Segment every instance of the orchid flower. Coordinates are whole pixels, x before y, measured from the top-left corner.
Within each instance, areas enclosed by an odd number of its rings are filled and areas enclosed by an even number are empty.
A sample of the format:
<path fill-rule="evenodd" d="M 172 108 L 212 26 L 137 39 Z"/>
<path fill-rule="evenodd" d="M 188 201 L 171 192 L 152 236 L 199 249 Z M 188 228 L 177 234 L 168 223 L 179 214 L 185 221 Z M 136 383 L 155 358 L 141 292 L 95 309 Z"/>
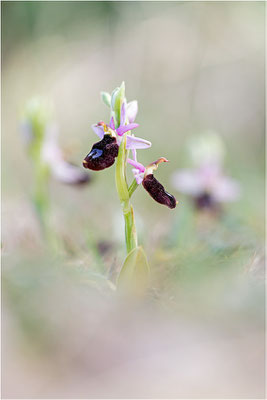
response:
<path fill-rule="evenodd" d="M 240 188 L 237 182 L 231 178 L 224 175 L 220 167 L 210 164 L 197 168 L 199 169 L 185 169 L 177 172 L 173 175 L 172 182 L 175 189 L 192 197 L 195 201 L 196 206 L 200 209 L 205 208 L 211 208 L 217 204 L 227 202 L 236 201 L 240 195 Z"/>
<path fill-rule="evenodd" d="M 145 255 L 137 241 L 137 234 L 135 226 L 134 214 L 130 199 L 133 193 L 141 183 L 144 188 L 156 202 L 165 205 L 171 209 L 175 208 L 177 203 L 174 197 L 165 191 L 164 187 L 156 180 L 153 173 L 161 162 L 168 161 L 163 157 L 145 167 L 137 161 L 137 150 L 151 148 L 151 142 L 142 138 L 133 135 L 132 130 L 136 129 L 139 125 L 134 122 L 137 114 L 138 108 L 137 100 L 127 103 L 125 96 L 125 86 L 123 82 L 122 85 L 114 90 L 111 95 L 105 91 L 101 93 L 102 100 L 110 109 L 110 121 L 108 125 L 102 121 L 96 124 L 92 125 L 92 129 L 101 140 L 94 144 L 91 150 L 83 160 L 83 167 L 97 171 L 113 166 L 116 160 L 115 178 L 118 195 L 122 207 L 125 224 L 125 237 L 127 252 L 128 253 L 123 266 L 119 275 L 118 281 L 124 281 L 128 277 L 135 285 L 135 279 L 146 276 L 149 271 L 149 269 Z M 129 187 L 126 178 L 127 168 L 127 163 L 133 166 L 134 179 Z M 129 151 L 132 151 L 133 159 L 129 158 Z M 137 277 L 133 276 L 136 267 Z"/>
<path fill-rule="evenodd" d="M 127 162 L 134 166 L 133 173 L 138 186 L 142 182 L 144 187 L 158 203 L 164 204 L 171 208 L 176 208 L 176 199 L 167 193 L 162 185 L 154 178 L 153 171 L 157 168 L 159 163 L 169 161 L 162 157 L 147 167 L 145 167 L 137 161 L 136 149 L 145 149 L 151 147 L 151 143 L 143 138 L 136 137 L 132 134 L 126 134 L 128 132 L 140 126 L 134 122 L 138 109 L 137 101 L 133 101 L 127 104 L 126 100 L 124 97 L 121 104 L 119 123 L 117 128 L 115 127 L 114 116 L 117 114 L 112 110 L 109 126 L 102 121 L 92 126 L 93 131 L 97 134 L 101 141 L 94 144 L 90 152 L 85 158 L 83 162 L 83 167 L 94 170 L 101 170 L 113 165 L 118 154 L 119 149 L 124 133 L 126 136 L 126 150 L 131 150 L 133 155 L 133 160 L 128 158 Z M 153 176 L 154 186 L 158 188 L 158 192 L 154 191 L 152 196 L 153 186 L 148 186 L 148 174 Z M 102 95 L 105 103 L 111 105 L 112 101 L 112 97 L 105 91 Z"/>
<path fill-rule="evenodd" d="M 93 130 L 101 140 L 101 141 L 94 144 L 92 149 L 88 155 L 85 158 L 83 163 L 84 167 L 94 170 L 101 170 L 113 165 L 118 154 L 118 148 L 121 143 L 124 134 L 138 127 L 139 125 L 135 123 L 126 123 L 130 119 L 132 122 L 135 118 L 137 110 L 137 102 L 131 102 L 126 107 L 126 102 L 124 101 L 121 107 L 120 120 L 120 124 L 118 128 L 115 128 L 114 118 L 112 115 L 109 125 L 107 125 L 102 121 L 91 126 Z M 126 134 L 126 149 L 128 150 L 145 149 L 151 147 L 151 142 L 135 136 L 131 134 Z M 107 157 L 110 160 L 107 162 Z"/>
<path fill-rule="evenodd" d="M 174 173 L 172 180 L 173 187 L 182 193 L 190 196 L 193 200 L 197 209 L 203 209 L 216 210 L 221 203 L 228 202 L 232 202 L 237 200 L 240 195 L 240 188 L 238 183 L 231 178 L 223 175 L 223 158 L 225 151 L 223 144 L 219 136 L 214 133 L 209 133 L 198 137 L 194 140 L 189 141 L 189 154 L 195 167 L 191 169 L 183 169 Z"/>
<path fill-rule="evenodd" d="M 41 157 L 43 161 L 49 168 L 53 176 L 59 181 L 66 184 L 78 185 L 86 183 L 90 181 L 90 176 L 87 174 L 79 167 L 71 163 L 64 160 L 64 156 L 62 151 L 58 144 L 57 138 L 58 134 L 58 130 L 56 125 L 48 125 L 46 129 L 45 136 L 42 147 L 41 152 Z"/>
<path fill-rule="evenodd" d="M 138 185 L 141 183 L 145 189 L 150 195 L 154 200 L 161 204 L 165 205 L 171 209 L 176 207 L 177 202 L 174 196 L 165 191 L 165 188 L 157 180 L 154 176 L 153 173 L 158 167 L 159 164 L 163 162 L 169 162 L 166 158 L 162 157 L 145 167 L 140 163 L 136 159 L 136 155 L 134 155 L 135 160 L 129 159 L 128 157 L 127 162 L 135 168 L 132 171 Z"/>
<path fill-rule="evenodd" d="M 33 186 L 32 200 L 41 229 L 44 237 L 53 250 L 58 250 L 58 239 L 49 221 L 50 217 L 50 201 L 49 184 L 51 175 L 55 177 L 58 181 L 69 184 L 84 184 L 90 180 L 90 176 L 82 169 L 64 160 L 63 152 L 58 144 L 57 135 L 58 131 L 56 125 L 51 123 L 51 113 L 49 105 L 41 99 L 35 98 L 28 102 L 25 108 L 20 126 L 20 130 L 29 156 L 32 162 L 34 179 Z"/>

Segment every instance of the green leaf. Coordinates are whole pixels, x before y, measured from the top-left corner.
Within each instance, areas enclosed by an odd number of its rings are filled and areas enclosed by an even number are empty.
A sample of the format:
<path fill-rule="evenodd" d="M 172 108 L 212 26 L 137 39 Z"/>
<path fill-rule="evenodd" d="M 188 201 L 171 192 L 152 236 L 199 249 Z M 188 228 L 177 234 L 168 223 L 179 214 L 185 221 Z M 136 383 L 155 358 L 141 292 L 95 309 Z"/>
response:
<path fill-rule="evenodd" d="M 127 256 L 125 260 L 117 280 L 117 287 L 119 291 L 129 294 L 141 295 L 144 294 L 149 285 L 150 275 L 150 270 L 146 256 L 143 248 L 139 246 L 133 249 Z"/>
<path fill-rule="evenodd" d="M 104 104 L 108 106 L 109 108 L 111 105 L 111 95 L 107 92 L 101 92 L 101 98 Z"/>

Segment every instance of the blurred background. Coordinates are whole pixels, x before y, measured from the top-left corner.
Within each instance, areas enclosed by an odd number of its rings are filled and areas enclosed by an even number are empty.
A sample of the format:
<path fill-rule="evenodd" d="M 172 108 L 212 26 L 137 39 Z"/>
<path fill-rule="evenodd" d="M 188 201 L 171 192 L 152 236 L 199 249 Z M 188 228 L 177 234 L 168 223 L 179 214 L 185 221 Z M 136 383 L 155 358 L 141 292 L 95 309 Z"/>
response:
<path fill-rule="evenodd" d="M 2 319 L 2 398 L 8 398 L 254 398 L 264 398 L 264 85 L 264 2 L 11 2 L 3 1 L 2 6 L 2 279 L 3 286 Z M 171 161 L 158 169 L 156 176 L 180 202 L 174 211 L 159 205 L 141 188 L 133 196 L 140 241 L 146 250 L 152 271 L 152 283 L 147 298 L 140 302 L 124 302 L 115 294 L 114 283 L 124 257 L 123 223 L 114 183 L 114 168 L 92 174 L 90 183 L 81 187 L 72 187 L 50 180 L 51 227 L 64 243 L 64 250 L 56 255 L 45 247 L 31 201 L 33 188 L 33 168 L 22 141 L 19 125 L 25 103 L 34 96 L 42 96 L 54 105 L 53 117 L 60 129 L 59 143 L 70 161 L 79 165 L 97 138 L 89 126 L 101 120 L 109 121 L 108 109 L 100 100 L 100 90 L 110 92 L 125 80 L 127 101 L 137 99 L 139 104 L 137 135 L 152 142 L 152 149 L 139 151 L 139 161 L 146 165 L 163 155 Z M 172 186 L 171 175 L 179 169 L 190 166 L 185 149 L 186 138 L 211 130 L 217 132 L 226 145 L 225 173 L 240 183 L 242 197 L 236 202 L 225 206 L 223 218 L 204 219 L 196 213 L 190 201 Z"/>

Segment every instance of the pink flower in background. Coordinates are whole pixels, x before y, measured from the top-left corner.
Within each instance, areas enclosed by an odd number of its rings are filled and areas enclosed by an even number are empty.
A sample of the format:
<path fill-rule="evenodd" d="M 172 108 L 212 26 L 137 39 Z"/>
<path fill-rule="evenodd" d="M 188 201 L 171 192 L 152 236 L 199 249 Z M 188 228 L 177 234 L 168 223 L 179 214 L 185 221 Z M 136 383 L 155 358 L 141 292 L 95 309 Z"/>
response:
<path fill-rule="evenodd" d="M 20 123 L 20 130 L 29 155 L 36 167 L 36 165 L 44 164 L 52 175 L 58 180 L 67 184 L 82 184 L 90 181 L 91 177 L 81 168 L 65 160 L 63 152 L 58 143 L 58 128 L 56 124 L 52 123 L 52 114 L 51 105 L 42 98 L 34 97 L 26 104 L 23 117 Z"/>
<path fill-rule="evenodd" d="M 224 175 L 220 166 L 214 164 L 210 164 L 194 169 L 183 169 L 174 173 L 172 180 L 172 184 L 175 189 L 195 199 L 196 205 L 199 208 L 209 208 L 216 204 L 220 203 L 236 201 L 240 195 L 240 187 L 238 183 L 231 178 Z"/>
<path fill-rule="evenodd" d="M 172 177 L 172 185 L 176 190 L 189 196 L 194 200 L 196 208 L 201 209 L 208 209 L 213 210 L 217 209 L 220 204 L 238 200 L 240 193 L 240 186 L 236 181 L 229 177 L 224 175 L 223 170 L 223 163 L 226 150 L 221 137 L 216 132 L 208 131 L 202 134 L 190 137 L 187 141 L 186 145 L 188 157 L 193 165 L 193 169 L 182 169 L 174 173 Z"/>
<path fill-rule="evenodd" d="M 59 181 L 66 184 L 82 184 L 87 183 L 91 179 L 89 175 L 79 167 L 68 162 L 64 160 L 63 152 L 59 147 L 57 139 L 58 131 L 56 125 L 49 125 L 46 129 L 45 135 L 41 152 L 41 157 L 44 162 L 48 165 L 53 176 Z"/>

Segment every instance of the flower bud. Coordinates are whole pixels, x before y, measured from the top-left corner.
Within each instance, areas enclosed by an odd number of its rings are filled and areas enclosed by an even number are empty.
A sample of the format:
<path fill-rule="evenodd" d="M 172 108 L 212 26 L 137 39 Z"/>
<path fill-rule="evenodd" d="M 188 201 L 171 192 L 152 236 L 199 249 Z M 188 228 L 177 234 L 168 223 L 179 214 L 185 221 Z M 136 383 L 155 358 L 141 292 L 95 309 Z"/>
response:
<path fill-rule="evenodd" d="M 114 118 L 115 128 L 117 128 L 120 126 L 121 108 L 123 102 L 125 98 L 125 84 L 126 83 L 122 82 L 121 86 L 114 89 L 111 95 L 111 107 L 112 115 Z"/>
<path fill-rule="evenodd" d="M 109 108 L 111 105 L 111 95 L 109 93 L 105 92 L 101 92 L 101 98 L 104 104 L 108 106 Z"/>
<path fill-rule="evenodd" d="M 109 167 L 115 163 L 115 159 L 118 155 L 119 146 L 116 141 L 116 138 L 108 134 L 105 134 L 102 140 L 94 144 L 89 154 L 85 158 L 83 162 L 84 168 L 95 170 L 95 171 L 102 170 Z"/>
<path fill-rule="evenodd" d="M 175 208 L 177 203 L 175 197 L 167 192 L 165 190 L 162 184 L 160 184 L 154 176 L 153 174 L 149 174 L 144 177 L 144 178 L 142 182 L 143 186 L 153 199 L 159 203 L 165 205 L 171 209 Z"/>

